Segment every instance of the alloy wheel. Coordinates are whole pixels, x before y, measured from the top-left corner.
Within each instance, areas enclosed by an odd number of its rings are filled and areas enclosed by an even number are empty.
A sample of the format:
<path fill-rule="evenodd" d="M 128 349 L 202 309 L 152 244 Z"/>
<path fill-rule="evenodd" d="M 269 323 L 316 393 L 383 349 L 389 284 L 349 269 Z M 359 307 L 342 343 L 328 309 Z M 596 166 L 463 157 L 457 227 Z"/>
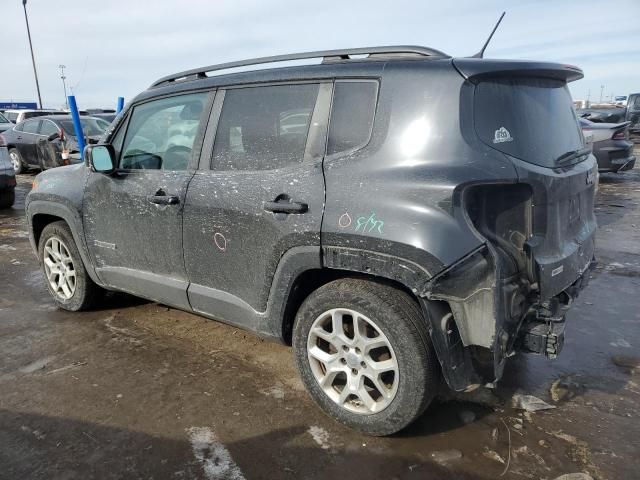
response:
<path fill-rule="evenodd" d="M 43 262 L 46 277 L 51 289 L 57 296 L 63 300 L 68 300 L 74 295 L 76 288 L 76 272 L 74 264 L 68 249 L 64 242 L 58 236 L 52 236 L 46 241 L 43 256 Z"/>
<path fill-rule="evenodd" d="M 391 404 L 396 395 L 399 381 L 399 370 L 397 358 L 390 342 L 381 330 L 371 319 L 352 309 L 338 308 L 326 311 L 315 320 L 309 332 L 307 343 L 307 355 L 312 372 L 319 385 L 327 396 L 342 408 L 358 414 L 373 414 L 381 411 Z"/>
<path fill-rule="evenodd" d="M 12 151 L 9 154 L 10 159 L 15 172 L 19 172 L 21 168 L 21 162 L 19 157 L 17 153 Z"/>

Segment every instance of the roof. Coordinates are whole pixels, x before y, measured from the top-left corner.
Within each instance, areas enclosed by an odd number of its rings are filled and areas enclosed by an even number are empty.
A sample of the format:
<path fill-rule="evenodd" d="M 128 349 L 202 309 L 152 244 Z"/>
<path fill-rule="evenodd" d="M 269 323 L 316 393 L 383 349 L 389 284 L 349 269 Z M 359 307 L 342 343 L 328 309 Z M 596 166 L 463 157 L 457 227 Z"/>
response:
<path fill-rule="evenodd" d="M 208 78 L 206 73 L 243 67 L 299 60 L 322 58 L 322 64 L 357 60 L 360 61 L 369 59 L 378 60 L 383 58 L 387 60 L 396 59 L 419 58 L 424 59 L 451 58 L 443 52 L 429 47 L 415 46 L 380 46 L 376 47 L 366 47 L 347 49 L 314 51 L 255 58 L 218 64 L 187 70 L 163 77 L 153 83 L 150 88 L 174 83 Z"/>

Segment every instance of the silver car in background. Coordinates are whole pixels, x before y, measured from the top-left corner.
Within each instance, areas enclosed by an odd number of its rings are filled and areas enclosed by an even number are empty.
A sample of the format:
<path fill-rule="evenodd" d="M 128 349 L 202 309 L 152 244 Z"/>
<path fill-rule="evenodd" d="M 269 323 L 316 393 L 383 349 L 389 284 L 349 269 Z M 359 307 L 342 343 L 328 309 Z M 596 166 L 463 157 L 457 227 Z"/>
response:
<path fill-rule="evenodd" d="M 591 138 L 591 142 L 587 142 L 593 144 L 593 153 L 597 160 L 599 172 L 619 172 L 629 170 L 633 168 L 635 164 L 636 158 L 633 154 L 633 143 L 629 139 L 629 128 L 630 122 L 617 123 L 597 123 L 581 117 L 579 120 L 585 139 Z"/>

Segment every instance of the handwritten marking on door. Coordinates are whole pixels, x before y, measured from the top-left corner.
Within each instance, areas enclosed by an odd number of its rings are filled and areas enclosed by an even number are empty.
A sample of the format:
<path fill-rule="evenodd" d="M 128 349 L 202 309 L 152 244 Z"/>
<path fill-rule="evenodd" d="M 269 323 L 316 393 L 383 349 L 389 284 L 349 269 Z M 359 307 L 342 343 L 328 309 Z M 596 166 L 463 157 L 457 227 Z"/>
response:
<path fill-rule="evenodd" d="M 220 251 L 225 252 L 227 247 L 227 241 L 225 237 L 222 233 L 218 232 L 217 231 L 214 235 L 214 242 L 216 246 Z"/>
<path fill-rule="evenodd" d="M 384 236 L 384 221 L 376 217 L 375 213 L 372 213 L 368 216 L 361 216 L 356 219 L 355 224 L 355 232 L 367 233 L 376 232 Z M 353 223 L 351 215 L 347 212 L 346 212 L 340 216 L 338 220 L 338 226 L 343 229 L 351 227 Z"/>
<path fill-rule="evenodd" d="M 368 233 L 372 232 L 373 230 L 377 230 L 378 233 L 383 234 L 384 221 L 375 218 L 375 213 L 371 213 L 371 214 L 368 218 L 363 216 L 358 218 L 356 221 L 356 232 L 360 231 Z"/>
<path fill-rule="evenodd" d="M 343 228 L 347 228 L 348 227 L 352 224 L 352 220 L 351 217 L 348 212 L 346 212 L 341 216 L 339 217 L 338 222 L 339 227 Z"/>

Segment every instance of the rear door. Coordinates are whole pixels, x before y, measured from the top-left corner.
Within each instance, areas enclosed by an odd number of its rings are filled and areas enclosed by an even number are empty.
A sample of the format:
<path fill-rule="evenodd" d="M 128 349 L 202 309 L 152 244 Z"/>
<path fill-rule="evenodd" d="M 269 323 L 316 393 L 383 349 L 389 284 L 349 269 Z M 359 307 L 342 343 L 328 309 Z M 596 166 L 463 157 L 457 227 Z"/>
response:
<path fill-rule="evenodd" d="M 118 155 L 119 167 L 114 176 L 92 172 L 87 180 L 83 212 L 84 229 L 88 246 L 100 279 L 108 286 L 182 308 L 189 308 L 186 291 L 187 281 L 183 257 L 183 209 L 187 186 L 194 172 L 200 150 L 212 94 L 200 92 L 153 99 L 135 106 L 111 141 Z"/>
<path fill-rule="evenodd" d="M 314 82 L 233 88 L 219 91 L 216 97 L 205 144 L 211 146 L 203 148 L 201 167 L 189 185 L 185 207 L 184 254 L 187 272 L 190 281 L 189 300 L 194 310 L 230 323 L 246 324 L 256 312 L 265 312 L 273 278 L 280 259 L 290 248 L 304 246 L 319 247 L 321 223 L 324 205 L 324 182 L 322 169 L 331 87 L 330 83 Z"/>

